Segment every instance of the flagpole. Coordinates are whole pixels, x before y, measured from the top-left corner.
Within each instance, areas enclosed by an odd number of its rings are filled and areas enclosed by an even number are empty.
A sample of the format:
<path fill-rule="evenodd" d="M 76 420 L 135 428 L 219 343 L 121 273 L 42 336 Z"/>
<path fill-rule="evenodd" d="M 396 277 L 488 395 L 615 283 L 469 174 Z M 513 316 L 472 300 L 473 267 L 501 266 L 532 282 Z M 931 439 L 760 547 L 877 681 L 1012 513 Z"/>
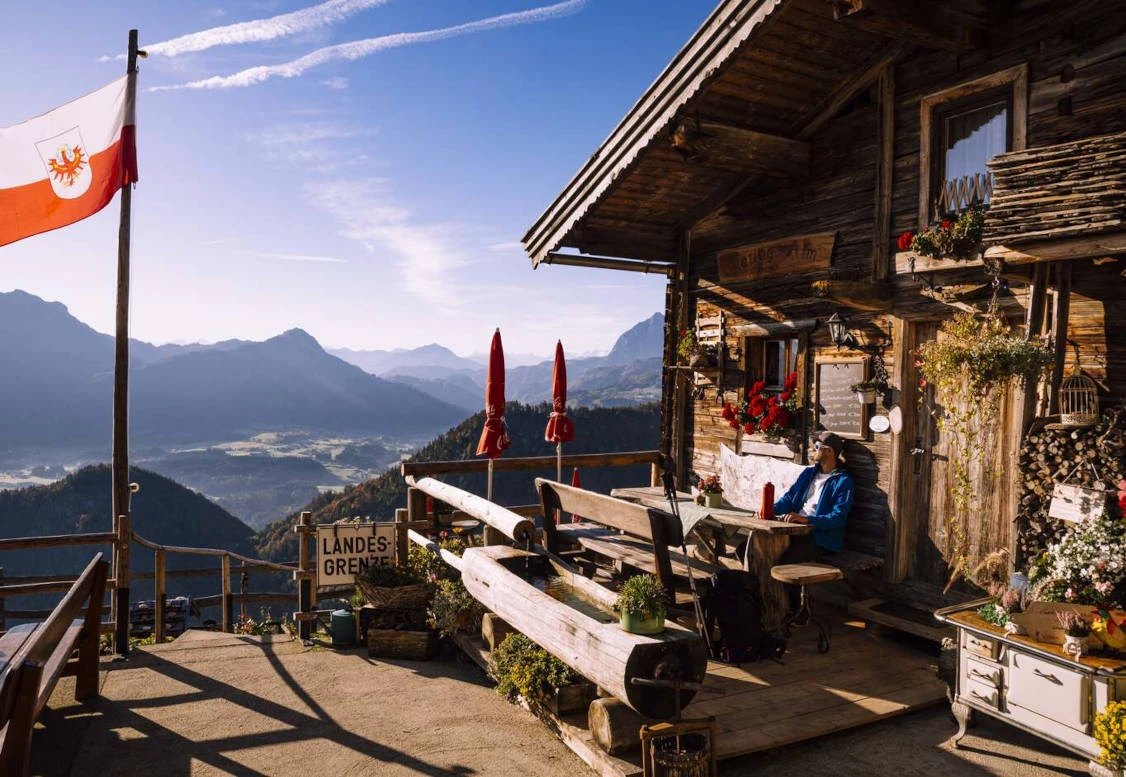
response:
<path fill-rule="evenodd" d="M 128 654 L 129 620 L 129 554 L 132 536 L 131 530 L 128 447 L 129 292 L 130 274 L 131 183 L 127 183 L 121 189 L 116 304 L 112 457 L 112 519 L 119 530 L 114 569 L 117 586 L 115 592 L 115 649 L 118 654 Z M 135 98 L 135 74 L 137 70 L 138 46 L 138 30 L 131 29 L 128 40 L 127 75 L 134 76 L 127 83 L 127 100 L 133 105 Z"/>

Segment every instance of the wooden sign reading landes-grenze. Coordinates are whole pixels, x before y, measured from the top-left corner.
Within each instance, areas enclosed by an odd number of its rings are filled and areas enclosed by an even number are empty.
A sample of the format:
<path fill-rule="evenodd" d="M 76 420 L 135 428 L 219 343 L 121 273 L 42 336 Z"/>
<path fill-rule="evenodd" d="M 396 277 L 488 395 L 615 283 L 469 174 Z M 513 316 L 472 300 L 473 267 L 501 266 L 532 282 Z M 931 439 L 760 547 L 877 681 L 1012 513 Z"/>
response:
<path fill-rule="evenodd" d="M 737 247 L 720 251 L 717 256 L 719 278 L 721 282 L 744 281 L 783 275 L 806 273 L 829 268 L 836 235 L 832 232 L 797 236 L 766 242 Z"/>

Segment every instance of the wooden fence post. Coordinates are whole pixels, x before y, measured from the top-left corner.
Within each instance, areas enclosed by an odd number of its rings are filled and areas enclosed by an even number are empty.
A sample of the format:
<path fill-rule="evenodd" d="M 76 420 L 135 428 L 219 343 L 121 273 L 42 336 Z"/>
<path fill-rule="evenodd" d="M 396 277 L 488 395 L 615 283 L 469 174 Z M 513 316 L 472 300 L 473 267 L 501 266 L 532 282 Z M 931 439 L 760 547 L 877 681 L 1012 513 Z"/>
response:
<path fill-rule="evenodd" d="M 114 576 L 116 581 L 115 598 L 115 641 L 114 650 L 121 655 L 127 655 L 129 651 L 130 561 L 130 552 L 132 540 L 131 519 L 130 514 L 123 514 L 117 517 L 116 528 Z"/>
<path fill-rule="evenodd" d="M 222 592 L 222 628 L 225 633 L 233 633 L 233 610 L 232 606 L 233 602 L 231 588 L 231 579 L 230 558 L 229 554 L 224 553 L 221 557 Z"/>
<path fill-rule="evenodd" d="M 399 508 L 395 510 L 396 536 L 396 565 L 403 566 L 407 565 L 409 554 L 409 544 L 408 531 L 406 527 L 401 524 L 407 523 L 410 519 L 408 509 Z"/>
<path fill-rule="evenodd" d="M 5 599 L 0 595 L 0 633 L 6 632 L 5 615 Z M 4 585 L 4 568 L 0 566 L 0 586 Z"/>
<path fill-rule="evenodd" d="M 650 476 L 651 480 L 650 487 L 658 487 L 662 485 L 662 474 L 660 466 L 658 462 L 652 462 L 650 466 Z"/>
<path fill-rule="evenodd" d="M 298 611 L 295 615 L 299 637 L 303 640 L 310 638 L 312 621 L 306 619 L 313 609 L 315 588 L 315 570 L 312 566 L 310 542 L 315 530 L 312 523 L 312 513 L 307 511 L 301 513 L 295 530 L 299 537 L 299 546 L 298 569 L 294 574 L 298 587 Z"/>
<path fill-rule="evenodd" d="M 155 590 L 154 595 L 154 631 L 156 644 L 164 643 L 165 638 L 165 579 L 166 559 L 164 549 L 155 550 L 154 577 Z"/>
<path fill-rule="evenodd" d="M 247 563 L 243 561 L 240 568 L 240 592 L 241 596 L 240 603 L 240 618 L 245 619 L 247 615 L 247 608 L 246 597 L 249 592 L 249 574 L 247 570 Z"/>

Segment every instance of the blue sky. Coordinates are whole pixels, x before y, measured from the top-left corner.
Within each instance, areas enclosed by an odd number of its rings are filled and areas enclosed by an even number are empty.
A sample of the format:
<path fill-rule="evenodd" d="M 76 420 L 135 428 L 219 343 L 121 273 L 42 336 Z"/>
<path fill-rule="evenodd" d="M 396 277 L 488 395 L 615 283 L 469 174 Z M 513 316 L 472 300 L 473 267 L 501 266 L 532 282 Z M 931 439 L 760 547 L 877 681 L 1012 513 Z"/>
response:
<path fill-rule="evenodd" d="M 485 351 L 494 326 L 501 326 L 507 351 L 549 354 L 557 337 L 571 353 L 608 349 L 619 332 L 663 306 L 663 284 L 657 277 L 550 266 L 533 272 L 517 241 L 714 7 L 711 0 L 575 0 L 549 12 L 550 0 L 226 0 L 111 3 L 18 2 L 6 4 L 0 62 L 0 126 L 17 123 L 118 77 L 129 27 L 140 28 L 142 44 L 168 43 L 141 64 L 138 127 L 141 180 L 134 195 L 132 336 L 155 342 L 266 338 L 299 325 L 326 345 L 359 348 L 413 347 L 437 340 L 463 354 Z M 78 225 L 0 248 L 0 290 L 20 288 L 67 305 L 73 314 L 101 331 L 113 331 L 117 203 Z M 478 22 L 458 36 L 383 37 L 440 30 Z M 305 9 L 306 15 L 209 33 L 228 24 L 266 20 Z M 329 47 L 374 39 L 364 52 Z M 255 40 L 179 53 L 231 38 Z M 200 31 L 192 46 L 171 41 Z M 165 89 L 199 82 L 224 87 Z"/>

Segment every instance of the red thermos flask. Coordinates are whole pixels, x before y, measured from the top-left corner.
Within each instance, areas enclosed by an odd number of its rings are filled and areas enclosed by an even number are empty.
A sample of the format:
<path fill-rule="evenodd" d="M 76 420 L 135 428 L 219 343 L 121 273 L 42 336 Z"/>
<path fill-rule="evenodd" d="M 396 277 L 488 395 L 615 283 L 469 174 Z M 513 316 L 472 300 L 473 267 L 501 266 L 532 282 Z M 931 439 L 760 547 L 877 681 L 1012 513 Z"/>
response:
<path fill-rule="evenodd" d="M 760 513 L 760 517 L 765 520 L 773 520 L 774 492 L 774 484 L 768 481 L 763 487 L 762 502 Z"/>

